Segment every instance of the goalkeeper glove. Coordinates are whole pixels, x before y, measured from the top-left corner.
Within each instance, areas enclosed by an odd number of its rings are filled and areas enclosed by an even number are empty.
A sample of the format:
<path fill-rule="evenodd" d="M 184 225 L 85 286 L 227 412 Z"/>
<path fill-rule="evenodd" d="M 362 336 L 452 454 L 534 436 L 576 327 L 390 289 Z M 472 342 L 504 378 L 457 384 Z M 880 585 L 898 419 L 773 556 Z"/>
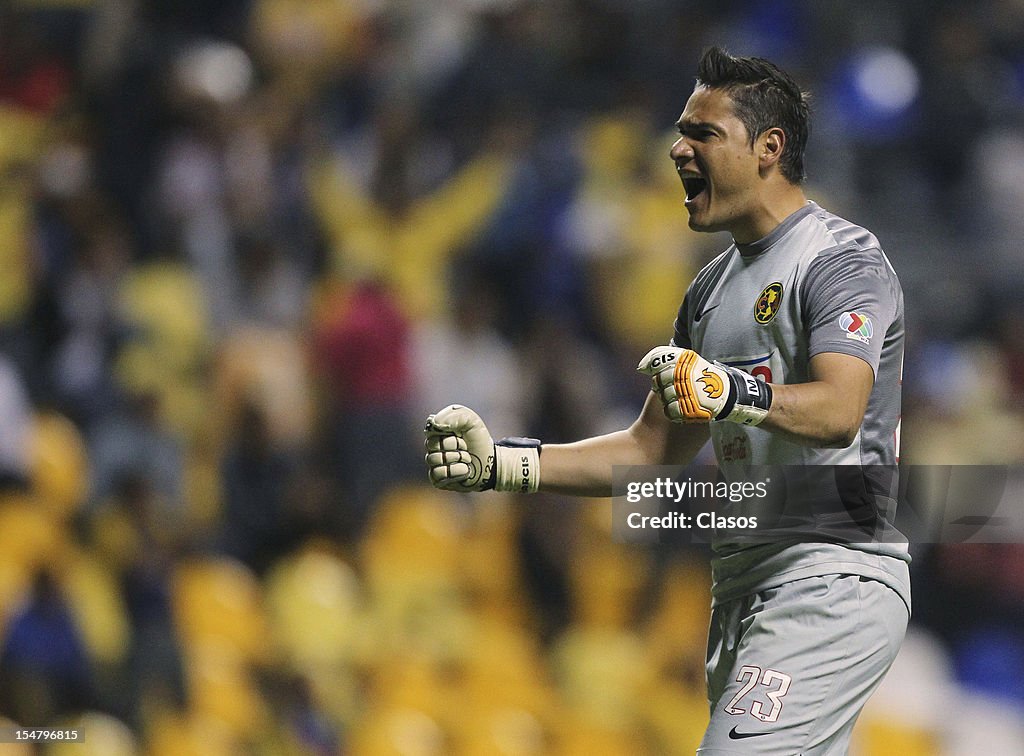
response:
<path fill-rule="evenodd" d="M 539 489 L 539 474 L 540 440 L 525 438 L 506 438 L 495 443 L 480 416 L 469 408 L 459 405 L 451 405 L 427 418 L 425 429 L 426 462 L 431 483 L 437 488 L 458 491 L 476 491 L 493 490 L 533 493 Z"/>
<path fill-rule="evenodd" d="M 661 399 L 666 416 L 676 423 L 704 423 L 712 420 L 727 421 L 756 426 L 766 417 L 772 401 L 772 392 L 769 384 L 736 368 L 716 362 L 710 362 L 692 350 L 660 345 L 648 352 L 636 368 L 652 377 L 653 390 Z"/>

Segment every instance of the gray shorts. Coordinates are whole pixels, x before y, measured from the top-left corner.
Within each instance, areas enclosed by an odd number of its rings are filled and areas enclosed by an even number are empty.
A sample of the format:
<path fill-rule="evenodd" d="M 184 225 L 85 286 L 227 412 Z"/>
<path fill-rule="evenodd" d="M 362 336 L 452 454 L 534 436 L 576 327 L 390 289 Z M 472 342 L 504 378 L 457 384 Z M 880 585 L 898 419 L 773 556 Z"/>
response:
<path fill-rule="evenodd" d="M 909 610 L 896 592 L 882 583 L 855 575 L 831 575 L 801 579 L 722 604 L 712 611 L 707 663 L 708 696 L 711 713 L 709 726 L 698 752 L 702 756 L 725 754 L 769 756 L 821 756 L 847 753 L 851 732 L 865 703 L 892 664 L 906 631 Z"/>

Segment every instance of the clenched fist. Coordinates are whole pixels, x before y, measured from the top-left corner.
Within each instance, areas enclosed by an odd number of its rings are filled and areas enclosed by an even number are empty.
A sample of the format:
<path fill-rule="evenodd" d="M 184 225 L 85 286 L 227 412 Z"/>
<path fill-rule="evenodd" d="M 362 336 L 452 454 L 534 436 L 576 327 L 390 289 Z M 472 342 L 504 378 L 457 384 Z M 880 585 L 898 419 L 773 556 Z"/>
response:
<path fill-rule="evenodd" d="M 648 352 L 636 368 L 652 377 L 652 389 L 661 399 L 666 416 L 676 423 L 705 423 L 715 420 L 736 422 L 747 425 L 757 425 L 765 418 L 771 405 L 772 394 L 770 385 L 736 368 L 706 360 L 694 351 L 671 346 L 659 346 Z"/>
<path fill-rule="evenodd" d="M 537 492 L 539 484 L 540 464 L 540 442 L 535 439 L 519 438 L 507 438 L 495 443 L 479 414 L 461 405 L 451 405 L 427 418 L 425 429 L 426 464 L 431 482 L 436 488 L 458 491 L 480 491 L 492 489 L 499 491 Z"/>

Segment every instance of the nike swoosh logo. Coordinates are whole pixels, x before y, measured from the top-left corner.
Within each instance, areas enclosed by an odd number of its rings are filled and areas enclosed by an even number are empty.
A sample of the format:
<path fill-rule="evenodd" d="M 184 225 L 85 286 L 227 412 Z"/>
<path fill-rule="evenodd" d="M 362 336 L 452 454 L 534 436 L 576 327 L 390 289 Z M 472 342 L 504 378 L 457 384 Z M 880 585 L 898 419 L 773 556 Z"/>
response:
<path fill-rule="evenodd" d="M 722 303 L 717 303 L 709 307 L 698 313 L 694 317 L 694 323 L 698 322 L 709 312 L 713 310 L 718 307 Z"/>
<path fill-rule="evenodd" d="M 734 740 L 750 738 L 770 734 L 771 731 L 763 732 L 759 732 L 743 733 L 737 732 L 737 727 L 733 727 L 728 734 L 729 738 Z"/>

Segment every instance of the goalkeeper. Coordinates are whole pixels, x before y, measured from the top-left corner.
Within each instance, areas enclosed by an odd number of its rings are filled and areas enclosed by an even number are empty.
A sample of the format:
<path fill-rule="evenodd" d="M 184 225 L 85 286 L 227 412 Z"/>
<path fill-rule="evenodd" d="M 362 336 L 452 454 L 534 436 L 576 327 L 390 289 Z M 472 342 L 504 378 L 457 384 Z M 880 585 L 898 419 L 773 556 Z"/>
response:
<path fill-rule="evenodd" d="M 729 231 L 734 243 L 699 272 L 685 294 L 669 345 L 653 348 L 637 368 L 652 377 L 652 390 L 637 420 L 625 430 L 568 444 L 544 445 L 532 439 L 493 441 L 482 419 L 469 408 L 453 405 L 427 418 L 426 460 L 433 485 L 450 490 L 546 491 L 587 496 L 611 496 L 613 465 L 688 464 L 709 438 L 725 477 L 754 465 L 894 465 L 898 454 L 901 368 L 904 339 L 903 292 L 875 236 L 807 200 L 802 189 L 809 114 L 806 96 L 787 74 L 763 59 L 735 57 L 713 47 L 700 58 L 696 85 L 677 123 L 680 136 L 669 151 L 684 190 L 690 228 L 703 232 Z M 856 718 L 894 659 L 906 630 L 910 603 L 908 556 L 906 544 L 844 544 L 822 538 L 714 549 L 707 677 L 710 722 L 698 754 L 845 754 Z"/>

